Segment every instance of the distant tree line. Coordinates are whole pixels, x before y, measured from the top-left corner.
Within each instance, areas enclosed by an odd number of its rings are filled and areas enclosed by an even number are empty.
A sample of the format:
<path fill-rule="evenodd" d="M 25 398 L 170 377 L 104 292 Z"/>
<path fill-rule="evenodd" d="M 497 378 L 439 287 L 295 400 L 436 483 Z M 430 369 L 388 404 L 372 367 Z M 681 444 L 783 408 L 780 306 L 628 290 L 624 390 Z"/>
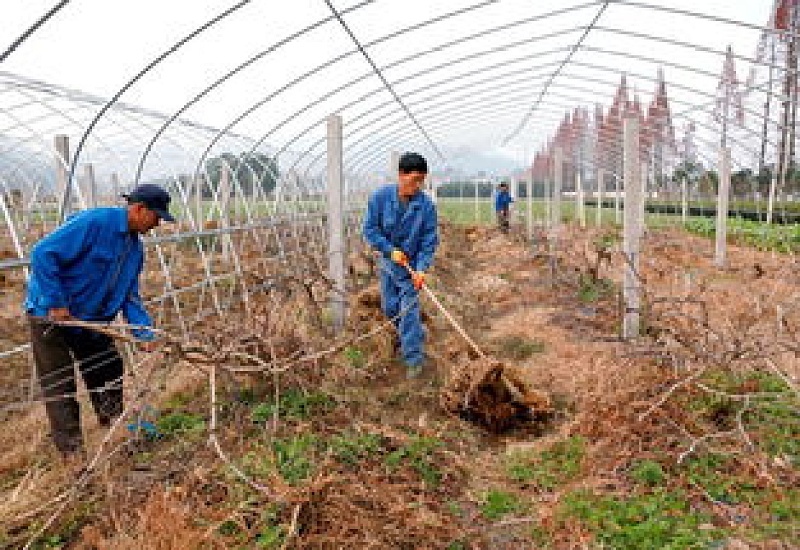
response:
<path fill-rule="evenodd" d="M 275 189 L 280 175 L 278 163 L 274 158 L 262 153 L 242 153 L 238 155 L 226 152 L 218 156 L 208 159 L 205 164 L 206 173 L 209 180 L 205 186 L 203 192 L 204 197 L 211 197 L 213 189 L 218 189 L 222 176 L 223 168 L 230 171 L 231 192 L 234 192 L 235 180 L 238 184 L 238 188 L 246 195 L 253 195 L 255 189 L 261 188 L 264 193 L 269 193 Z"/>
<path fill-rule="evenodd" d="M 731 173 L 731 196 L 745 196 L 750 195 L 754 192 L 758 192 L 762 196 L 767 196 L 773 179 L 773 167 L 765 165 L 758 175 L 751 168 L 745 168 Z M 701 164 L 686 161 L 679 164 L 673 172 L 672 181 L 679 184 L 685 177 L 691 189 L 697 190 L 700 194 L 716 194 L 719 183 L 719 173 L 715 170 L 705 170 Z M 793 166 L 787 170 L 786 179 L 786 184 L 782 190 L 783 192 L 796 193 L 800 192 L 800 171 L 797 167 Z"/>

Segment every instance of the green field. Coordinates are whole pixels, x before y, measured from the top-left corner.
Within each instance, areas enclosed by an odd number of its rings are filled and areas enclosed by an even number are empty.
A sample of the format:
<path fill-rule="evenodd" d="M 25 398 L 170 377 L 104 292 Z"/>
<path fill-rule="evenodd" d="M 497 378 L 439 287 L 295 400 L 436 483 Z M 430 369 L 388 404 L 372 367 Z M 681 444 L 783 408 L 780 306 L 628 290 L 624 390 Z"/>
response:
<path fill-rule="evenodd" d="M 727 231 L 728 242 L 752 246 L 761 250 L 772 250 L 780 252 L 795 252 L 800 250 L 800 225 L 775 225 L 729 217 Z M 439 199 L 437 205 L 441 217 L 457 224 L 494 224 L 495 220 L 492 200 L 485 199 L 480 201 L 453 199 Z M 715 236 L 716 218 L 689 216 L 684 226 L 679 215 L 657 214 L 646 214 L 645 220 L 648 227 L 683 226 L 688 232 L 710 238 Z M 512 223 L 524 226 L 527 222 L 528 204 L 523 198 L 512 206 Z M 540 225 L 546 221 L 548 206 L 543 200 L 534 200 L 531 208 L 534 224 Z M 562 223 L 577 223 L 576 205 L 573 201 L 561 201 L 561 213 Z M 615 213 L 612 208 L 603 208 L 601 222 L 603 226 L 616 226 Z M 585 216 L 587 227 L 596 226 L 597 212 L 596 207 L 586 207 Z"/>

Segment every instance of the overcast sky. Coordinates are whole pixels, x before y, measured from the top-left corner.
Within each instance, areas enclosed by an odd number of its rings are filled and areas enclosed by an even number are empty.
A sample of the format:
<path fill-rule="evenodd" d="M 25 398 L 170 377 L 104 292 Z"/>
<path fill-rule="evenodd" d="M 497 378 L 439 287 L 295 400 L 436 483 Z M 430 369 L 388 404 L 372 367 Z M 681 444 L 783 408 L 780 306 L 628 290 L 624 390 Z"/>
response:
<path fill-rule="evenodd" d="M 708 102 L 722 67 L 722 56 L 613 32 L 619 30 L 692 43 L 720 52 L 730 43 L 738 55 L 753 56 L 759 35 L 758 30 L 611 2 L 571 63 L 555 81 L 540 108 L 521 134 L 506 147 L 501 145 L 539 95 L 549 76 L 601 7 L 598 2 L 503 0 L 369 47 L 369 54 L 380 68 L 402 60 L 384 74 L 435 142 L 449 151 L 481 149 L 518 158 L 529 155 L 545 141 L 564 112 L 572 106 L 610 103 L 614 87 L 602 82 L 617 82 L 621 69 L 630 72 L 629 84 L 649 102 L 658 65 L 664 67 L 676 113 Z M 230 0 L 73 0 L 0 65 L 1 70 L 102 96 L 111 96 L 149 62 L 195 28 L 234 4 Z M 333 20 L 258 61 L 186 112 L 189 118 L 221 127 L 265 96 L 276 96 L 234 128 L 258 138 L 325 93 L 371 71 L 362 55 L 354 54 L 283 92 L 277 90 L 311 69 L 355 47 L 339 23 Z M 254 0 L 172 55 L 126 93 L 122 100 L 171 114 L 222 74 L 283 38 L 332 14 L 323 0 Z M 347 120 L 376 121 L 367 132 L 379 137 L 401 128 L 397 105 L 385 90 L 344 109 L 355 99 L 382 88 L 382 82 L 372 76 L 311 108 L 270 134 L 270 141 L 279 145 L 331 112 L 339 111 Z M 437 16 L 479 3 L 475 0 L 379 0 L 343 16 L 360 42 L 366 43 Z M 765 26 L 773 0 L 666 0 L 652 3 Z M 56 0 L 1 0 L 0 48 L 4 48 L 52 6 Z M 419 54 L 464 36 L 567 7 L 576 7 L 571 12 L 521 24 L 424 55 Z M 517 46 L 467 60 L 462 57 L 517 41 Z M 425 144 L 418 131 L 407 127 L 407 142 Z M 357 4 L 354 0 L 335 0 L 338 10 Z M 750 65 L 741 60 L 736 67 L 745 79 Z M 322 126 L 303 139 L 309 143 L 325 130 Z M 709 115 L 700 115 L 701 123 L 710 124 Z M 611 51 L 639 56 L 623 58 Z"/>

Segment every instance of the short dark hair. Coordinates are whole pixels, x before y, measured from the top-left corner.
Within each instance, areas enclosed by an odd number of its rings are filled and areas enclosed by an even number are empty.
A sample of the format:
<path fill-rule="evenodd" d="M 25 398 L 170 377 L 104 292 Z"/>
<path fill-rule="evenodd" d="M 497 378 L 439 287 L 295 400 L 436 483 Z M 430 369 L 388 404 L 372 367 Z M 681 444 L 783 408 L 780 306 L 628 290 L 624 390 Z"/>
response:
<path fill-rule="evenodd" d="M 506 182 L 502 182 L 498 185 L 502 188 L 505 187 L 507 188 L 510 185 Z"/>
<path fill-rule="evenodd" d="M 411 152 L 406 152 L 400 157 L 398 165 L 398 170 L 403 173 L 418 172 L 428 174 L 428 168 L 427 163 L 424 157 L 417 153 Z"/>

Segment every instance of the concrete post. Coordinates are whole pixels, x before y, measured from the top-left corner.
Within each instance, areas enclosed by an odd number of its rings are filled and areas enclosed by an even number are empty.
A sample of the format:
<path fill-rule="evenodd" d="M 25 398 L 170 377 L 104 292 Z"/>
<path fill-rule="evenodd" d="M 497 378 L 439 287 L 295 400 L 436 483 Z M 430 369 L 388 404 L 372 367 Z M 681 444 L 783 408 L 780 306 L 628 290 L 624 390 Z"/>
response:
<path fill-rule="evenodd" d="M 625 191 L 623 252 L 626 259 L 623 287 L 623 296 L 625 308 L 623 331 L 623 338 L 634 338 L 639 335 L 640 315 L 640 281 L 638 277 L 640 242 L 642 231 L 642 223 L 641 214 L 643 199 L 643 186 L 640 178 L 642 174 L 641 165 L 639 161 L 639 121 L 637 117 L 631 116 L 626 116 L 623 122 L 623 133 L 624 137 L 623 152 L 624 185 Z"/>
<path fill-rule="evenodd" d="M 641 162 L 641 185 L 642 193 L 641 200 L 639 204 L 640 213 L 640 221 L 643 234 L 646 226 L 645 219 L 646 221 L 646 204 L 648 196 L 649 184 L 648 177 L 649 179 L 649 167 L 647 162 Z"/>
<path fill-rule="evenodd" d="M 85 182 L 85 199 L 88 207 L 92 208 L 97 206 L 97 188 L 94 169 L 92 163 L 88 163 L 84 166 Z"/>
<path fill-rule="evenodd" d="M 230 226 L 230 214 L 229 214 L 231 190 L 230 171 L 230 167 L 223 161 L 220 167 L 221 172 L 220 176 L 218 192 L 218 197 L 220 208 L 220 228 L 226 228 Z M 231 248 L 231 241 L 229 232 L 222 235 L 222 255 L 223 259 L 228 260 L 230 256 Z"/>
<path fill-rule="evenodd" d="M 575 169 L 575 186 L 576 214 L 581 228 L 585 228 L 586 224 L 585 201 L 581 171 L 580 169 Z"/>
<path fill-rule="evenodd" d="M 342 118 L 337 115 L 330 115 L 327 122 L 327 172 L 328 198 L 329 276 L 333 284 L 333 291 L 331 301 L 331 309 L 334 328 L 337 333 L 344 329 L 346 300 L 345 289 L 345 250 L 343 204 L 343 147 Z"/>
<path fill-rule="evenodd" d="M 553 189 L 551 207 L 551 228 L 554 233 L 559 231 L 561 223 L 561 198 L 563 182 L 563 161 L 564 157 L 562 147 L 556 147 L 554 153 L 554 172 Z"/>
<path fill-rule="evenodd" d="M 688 178 L 685 176 L 681 178 L 681 212 L 682 224 L 686 224 L 688 216 Z"/>
<path fill-rule="evenodd" d="M 66 192 L 68 181 L 68 174 L 70 154 L 69 153 L 69 137 L 66 135 L 56 135 L 55 140 L 56 188 L 55 206 L 60 219 L 66 216 L 71 209 L 69 205 L 64 203 L 64 199 Z M 66 211 L 62 213 L 62 208 Z"/>
<path fill-rule="evenodd" d="M 552 222 L 552 196 L 551 198 L 552 187 L 550 178 L 553 177 L 553 174 L 549 174 L 545 177 L 543 185 L 544 214 L 543 223 L 549 228 Z"/>
<path fill-rule="evenodd" d="M 480 212 L 480 202 L 479 204 L 480 198 L 479 192 L 480 184 L 478 180 L 473 183 L 474 187 L 474 216 L 476 224 L 480 223 L 481 219 Z"/>
<path fill-rule="evenodd" d="M 727 221 L 729 206 L 729 194 L 731 182 L 730 159 L 730 150 L 726 147 L 720 148 L 719 185 L 717 203 L 716 236 L 715 259 L 715 265 L 721 268 L 725 266 L 726 262 L 726 251 Z"/>
<path fill-rule="evenodd" d="M 390 154 L 389 169 L 389 173 L 391 178 L 396 178 L 399 171 L 399 163 L 400 153 L 397 151 L 392 151 Z"/>
<path fill-rule="evenodd" d="M 113 204 L 120 199 L 120 195 L 121 191 L 119 177 L 118 173 L 112 171 L 111 178 L 111 191 L 112 197 L 111 204 Z"/>
<path fill-rule="evenodd" d="M 533 237 L 533 171 L 531 167 L 527 176 L 526 185 L 526 209 L 527 231 L 528 241 L 532 241 Z"/>
<path fill-rule="evenodd" d="M 519 183 L 515 176 L 511 175 L 509 181 L 509 194 L 512 200 L 516 202 L 518 198 L 519 193 L 517 192 L 519 191 L 518 187 Z M 516 213 L 516 209 L 509 206 L 509 225 L 512 220 L 512 215 Z M 514 217 L 516 221 L 516 216 L 514 216 Z"/>
<path fill-rule="evenodd" d="M 424 186 L 428 193 L 433 203 L 437 205 L 436 184 L 433 177 L 429 173 L 426 177 Z"/>
<path fill-rule="evenodd" d="M 777 170 L 773 170 L 772 177 L 769 190 L 767 210 L 766 221 L 767 224 L 771 224 L 773 217 L 774 207 L 776 196 L 777 183 L 778 179 Z"/>
<path fill-rule="evenodd" d="M 597 168 L 596 175 L 597 180 L 596 185 L 597 185 L 596 202 L 596 224 L 599 228 L 602 224 L 603 203 L 604 197 L 604 180 L 605 176 L 603 168 Z"/>
<path fill-rule="evenodd" d="M 195 217 L 198 231 L 204 229 L 205 218 L 203 208 L 204 175 L 199 173 L 195 180 L 194 185 L 195 208 L 196 210 Z"/>

